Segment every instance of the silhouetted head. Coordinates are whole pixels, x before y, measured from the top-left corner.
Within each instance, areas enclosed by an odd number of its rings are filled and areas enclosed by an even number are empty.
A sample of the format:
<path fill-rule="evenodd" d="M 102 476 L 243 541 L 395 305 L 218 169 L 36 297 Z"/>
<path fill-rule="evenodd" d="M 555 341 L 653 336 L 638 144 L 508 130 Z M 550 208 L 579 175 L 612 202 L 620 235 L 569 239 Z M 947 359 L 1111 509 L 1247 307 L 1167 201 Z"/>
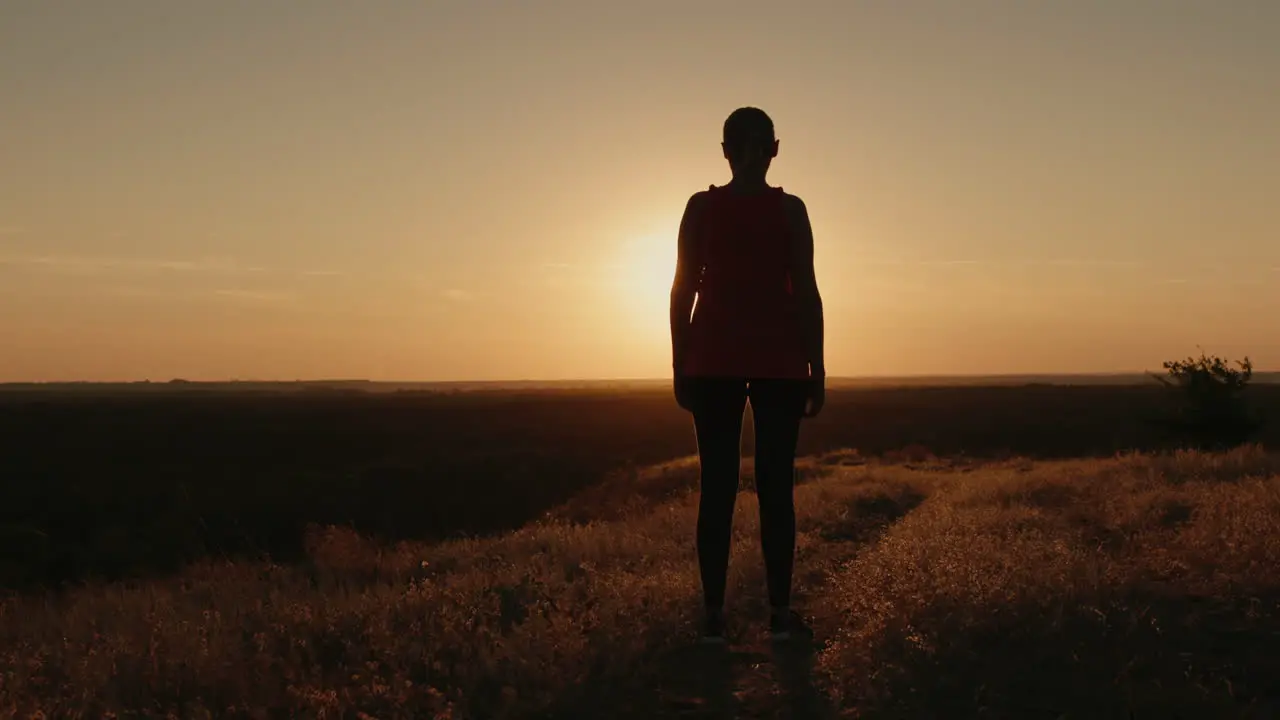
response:
<path fill-rule="evenodd" d="M 743 107 L 732 112 L 724 123 L 722 148 L 726 159 L 729 163 L 734 176 L 748 178 L 755 176 L 762 178 L 766 174 L 772 159 L 777 156 L 778 145 L 772 120 L 764 111 L 754 107 Z"/>

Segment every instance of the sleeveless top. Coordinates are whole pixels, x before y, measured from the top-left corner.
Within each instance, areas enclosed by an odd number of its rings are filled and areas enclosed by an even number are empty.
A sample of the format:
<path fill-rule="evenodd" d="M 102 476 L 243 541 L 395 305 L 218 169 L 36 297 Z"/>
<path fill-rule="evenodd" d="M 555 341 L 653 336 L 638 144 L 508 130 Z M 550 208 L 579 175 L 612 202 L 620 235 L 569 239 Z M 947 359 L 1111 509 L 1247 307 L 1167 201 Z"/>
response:
<path fill-rule="evenodd" d="M 695 265 L 701 267 L 684 368 L 685 375 L 764 379 L 808 379 L 809 369 L 789 268 L 791 263 L 791 231 L 785 204 L 786 195 L 780 186 L 759 193 L 741 194 L 712 185 L 692 231 L 696 254 Z"/>

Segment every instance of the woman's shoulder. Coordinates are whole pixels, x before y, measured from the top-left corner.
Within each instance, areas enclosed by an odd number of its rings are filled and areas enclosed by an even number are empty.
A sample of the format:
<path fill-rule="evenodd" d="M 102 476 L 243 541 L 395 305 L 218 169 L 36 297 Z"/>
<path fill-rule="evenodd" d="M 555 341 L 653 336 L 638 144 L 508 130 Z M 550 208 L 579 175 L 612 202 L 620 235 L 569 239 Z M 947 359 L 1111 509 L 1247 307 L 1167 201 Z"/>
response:
<path fill-rule="evenodd" d="M 804 202 L 800 196 L 796 194 L 786 192 L 780 186 L 776 190 L 784 207 L 791 213 L 807 213 L 807 208 Z"/>
<path fill-rule="evenodd" d="M 697 212 L 701 211 L 706 208 L 718 197 L 723 194 L 723 187 L 717 186 L 713 184 L 706 189 L 697 191 L 692 194 L 689 199 L 686 206 L 686 211 Z"/>
<path fill-rule="evenodd" d="M 690 195 L 686 204 L 686 211 L 692 211 L 697 210 L 706 205 L 708 201 L 712 196 L 714 189 L 714 185 L 711 189 L 697 191 Z"/>

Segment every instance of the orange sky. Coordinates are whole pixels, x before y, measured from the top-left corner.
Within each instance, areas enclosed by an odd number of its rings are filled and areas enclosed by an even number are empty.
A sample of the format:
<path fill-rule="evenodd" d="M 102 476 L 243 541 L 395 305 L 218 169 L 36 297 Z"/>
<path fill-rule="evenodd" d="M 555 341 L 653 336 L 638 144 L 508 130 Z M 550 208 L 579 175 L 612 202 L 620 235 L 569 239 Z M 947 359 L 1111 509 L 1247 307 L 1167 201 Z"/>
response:
<path fill-rule="evenodd" d="M 807 199 L 815 230 L 819 283 L 826 302 L 829 373 L 840 375 L 1135 371 L 1203 349 L 1280 368 L 1280 2 L 1167 0 L 811 2 L 549 0 L 541 2 L 91 2 L 4 3 L 0 16 L 0 381 L 361 377 L 404 380 L 660 377 L 669 366 L 665 309 L 679 216 L 688 194 L 728 178 L 717 146 L 722 118 L 737 105 L 756 104 L 773 114 L 782 143 L 772 180 Z"/>

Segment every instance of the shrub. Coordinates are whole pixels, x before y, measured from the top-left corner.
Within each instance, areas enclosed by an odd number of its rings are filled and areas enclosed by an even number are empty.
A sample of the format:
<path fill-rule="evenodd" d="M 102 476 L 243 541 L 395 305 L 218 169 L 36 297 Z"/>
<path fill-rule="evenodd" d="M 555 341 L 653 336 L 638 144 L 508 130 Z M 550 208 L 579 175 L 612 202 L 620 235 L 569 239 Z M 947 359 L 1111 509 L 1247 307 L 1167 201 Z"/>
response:
<path fill-rule="evenodd" d="M 1169 390 L 1173 405 L 1171 416 L 1163 422 L 1177 443 L 1204 449 L 1220 449 L 1238 446 L 1248 441 L 1263 425 L 1248 406 L 1247 388 L 1252 377 L 1252 363 L 1248 358 L 1230 363 L 1221 357 L 1204 355 L 1203 351 L 1200 356 L 1162 363 L 1166 374 L 1152 376 Z"/>

